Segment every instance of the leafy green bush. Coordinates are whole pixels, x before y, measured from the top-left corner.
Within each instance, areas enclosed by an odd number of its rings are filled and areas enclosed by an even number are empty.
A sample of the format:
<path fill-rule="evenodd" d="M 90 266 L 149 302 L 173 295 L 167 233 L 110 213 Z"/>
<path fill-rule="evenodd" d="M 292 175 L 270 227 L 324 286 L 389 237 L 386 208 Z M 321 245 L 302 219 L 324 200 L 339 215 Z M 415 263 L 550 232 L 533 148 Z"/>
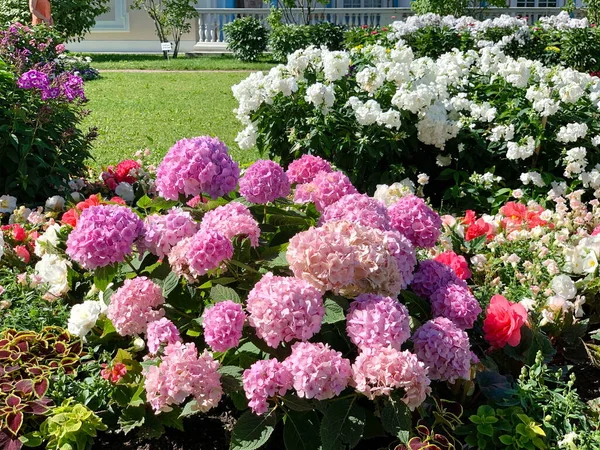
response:
<path fill-rule="evenodd" d="M 272 52 L 273 59 L 277 61 L 285 61 L 288 55 L 300 49 L 305 48 L 311 45 L 318 47 L 324 46 L 331 50 L 339 50 L 343 48 L 344 38 L 343 28 L 337 25 L 326 23 L 321 23 L 313 25 L 280 25 L 273 28 L 269 37 L 269 46 Z"/>
<path fill-rule="evenodd" d="M 344 38 L 344 27 L 327 22 L 323 22 L 317 24 L 311 25 L 308 32 L 312 45 L 319 46 L 324 46 L 331 50 L 340 50 L 343 48 Z"/>
<path fill-rule="evenodd" d="M 256 61 L 266 49 L 268 40 L 268 32 L 258 19 L 249 16 L 240 18 L 224 26 L 224 31 L 227 43 L 227 48 L 233 52 L 234 56 L 242 61 Z"/>
<path fill-rule="evenodd" d="M 561 51 L 560 50 L 561 59 L 567 67 L 571 67 L 577 70 L 588 72 L 600 70 L 600 33 L 597 28 L 576 28 L 562 32 L 560 41 Z"/>

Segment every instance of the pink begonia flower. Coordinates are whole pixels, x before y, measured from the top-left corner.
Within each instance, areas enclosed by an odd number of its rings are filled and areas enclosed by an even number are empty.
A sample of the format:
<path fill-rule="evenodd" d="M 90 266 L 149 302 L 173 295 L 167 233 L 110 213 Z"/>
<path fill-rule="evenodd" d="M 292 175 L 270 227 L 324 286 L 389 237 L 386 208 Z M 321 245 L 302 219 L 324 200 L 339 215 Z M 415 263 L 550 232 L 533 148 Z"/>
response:
<path fill-rule="evenodd" d="M 484 337 L 490 344 L 494 348 L 502 348 L 507 344 L 513 347 L 517 346 L 521 340 L 521 327 L 527 323 L 528 314 L 525 308 L 519 303 L 515 303 L 509 302 L 506 298 L 501 295 L 494 295 L 491 299 L 486 312 L 486 317 L 483 325 Z"/>
<path fill-rule="evenodd" d="M 459 278 L 463 280 L 466 280 L 470 278 L 472 274 L 470 270 L 467 262 L 464 256 L 458 255 L 452 251 L 447 251 L 438 255 L 433 259 L 451 267 Z"/>

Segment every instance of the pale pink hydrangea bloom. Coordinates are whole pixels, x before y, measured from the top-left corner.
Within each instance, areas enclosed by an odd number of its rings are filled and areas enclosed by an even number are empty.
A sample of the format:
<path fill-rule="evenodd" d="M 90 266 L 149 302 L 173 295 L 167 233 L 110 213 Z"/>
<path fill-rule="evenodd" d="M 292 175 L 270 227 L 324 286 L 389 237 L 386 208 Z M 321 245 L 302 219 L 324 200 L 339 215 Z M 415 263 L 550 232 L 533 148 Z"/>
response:
<path fill-rule="evenodd" d="M 260 230 L 259 225 L 252 215 L 248 207 L 238 202 L 231 202 L 206 213 L 202 219 L 201 226 L 201 230 L 212 230 L 216 231 L 229 239 L 239 235 L 246 236 L 250 239 L 251 244 L 254 248 L 259 245 Z"/>
<path fill-rule="evenodd" d="M 406 260 L 410 258 L 398 251 L 397 246 L 390 243 L 390 237 L 380 230 L 342 221 L 331 221 L 318 228 L 313 227 L 294 236 L 290 241 L 286 256 L 291 269 L 296 277 L 302 278 L 323 291 L 330 290 L 337 294 L 348 296 L 354 296 L 364 293 L 374 293 L 396 297 L 407 283 L 399 269 L 399 259 Z"/>
<path fill-rule="evenodd" d="M 192 238 L 190 237 L 182 240 L 175 245 L 168 254 L 168 261 L 173 272 L 179 276 L 185 278 L 188 282 L 193 283 L 197 280 L 196 276 L 191 273 L 189 266 L 189 262 L 186 255 Z"/>
<path fill-rule="evenodd" d="M 194 221 L 189 212 L 184 211 L 179 208 L 173 208 L 165 215 L 154 214 L 147 216 L 144 222 L 144 232 L 138 243 L 138 248 L 147 250 L 163 259 L 170 252 L 173 247 L 183 239 L 193 236 L 198 230 L 198 224 Z"/>
<path fill-rule="evenodd" d="M 330 399 L 340 394 L 347 386 L 352 376 L 350 361 L 342 357 L 341 353 L 330 348 L 327 344 L 320 343 L 298 342 L 292 346 L 292 353 L 282 364 L 290 371 L 293 381 L 293 386 L 299 397 L 319 400 Z"/>
<path fill-rule="evenodd" d="M 440 262 L 433 260 L 425 260 L 420 262 L 410 286 L 413 291 L 418 295 L 425 298 L 430 298 L 432 294 L 440 288 L 450 283 L 467 286 L 466 282 L 460 279 L 450 267 Z"/>
<path fill-rule="evenodd" d="M 110 304 L 107 310 L 107 317 L 110 319 L 118 333 L 123 336 L 140 334 L 145 332 L 148 323 L 159 319 L 165 314 L 163 309 L 155 309 L 164 303 L 164 299 L 161 287 L 146 277 L 142 276 L 131 279 L 126 279 L 121 287 L 112 295 Z"/>
<path fill-rule="evenodd" d="M 204 336 L 206 343 L 210 346 L 213 351 L 224 352 L 237 346 L 241 338 L 244 324 L 246 316 L 240 304 L 229 300 L 218 303 L 206 309 L 203 315 L 203 320 Z"/>
<path fill-rule="evenodd" d="M 90 207 L 84 210 L 78 220 L 77 225 L 70 234 L 67 240 L 67 246 L 66 253 L 76 262 L 86 269 L 91 270 L 117 263 L 123 262 L 126 256 L 132 253 L 134 243 L 142 233 L 143 223 L 139 217 L 129 208 L 118 205 L 100 205 Z"/>
<path fill-rule="evenodd" d="M 391 227 L 404 235 L 411 241 L 414 246 L 427 248 L 434 247 L 441 233 L 442 223 L 441 219 L 437 213 L 432 209 L 420 198 L 413 195 L 408 195 L 400 199 L 388 208 L 390 219 Z"/>
<path fill-rule="evenodd" d="M 318 173 L 311 183 L 301 184 L 296 187 L 294 202 L 299 203 L 314 202 L 316 208 L 319 212 L 323 212 L 325 208 L 339 200 L 346 195 L 358 193 L 357 189 L 353 186 L 348 177 L 340 171 L 335 171 L 330 173 L 322 171 Z"/>
<path fill-rule="evenodd" d="M 428 370 L 428 376 L 433 380 L 439 380 L 453 382 L 458 379 L 469 379 L 472 356 L 468 335 L 451 321 L 441 316 L 425 323 L 415 333 L 412 339 L 414 343 L 414 350 L 418 358 L 423 361 Z"/>
<path fill-rule="evenodd" d="M 175 343 L 181 341 L 180 334 L 176 326 L 167 318 L 164 317 L 159 320 L 148 323 L 146 333 L 146 339 L 148 349 L 151 354 L 156 354 L 162 345 L 174 344 Z"/>
<path fill-rule="evenodd" d="M 384 241 L 386 246 L 392 255 L 395 257 L 402 280 L 401 285 L 401 289 L 406 289 L 413 279 L 414 275 L 414 271 L 417 264 L 416 252 L 414 247 L 410 241 L 403 235 L 396 231 L 392 230 L 384 232 L 385 236 Z"/>
<path fill-rule="evenodd" d="M 385 206 L 382 202 L 364 194 L 350 194 L 344 196 L 334 203 L 325 208 L 320 219 L 320 224 L 335 220 L 344 220 L 366 226 L 383 230 L 390 230 L 389 217 Z"/>
<path fill-rule="evenodd" d="M 222 196 L 234 190 L 237 185 L 240 171 L 238 165 L 230 158 L 226 145 L 218 139 L 207 136 L 202 136 L 189 139 L 183 139 L 177 142 L 168 152 L 156 170 L 156 188 L 162 197 L 172 200 L 178 200 L 180 193 L 187 197 L 206 194 L 213 198 Z"/>
<path fill-rule="evenodd" d="M 294 339 L 306 340 L 310 338 L 320 330 L 323 316 L 325 311 L 321 292 L 306 281 L 291 277 L 283 277 L 275 276 L 271 273 L 266 273 L 250 292 L 247 299 L 247 308 L 249 315 L 249 322 L 256 330 L 256 334 L 270 346 L 275 348 L 282 342 L 288 342 Z"/>
<path fill-rule="evenodd" d="M 197 403 L 197 411 L 205 412 L 216 406 L 222 397 L 223 391 L 220 383 L 219 362 L 215 360 L 207 350 L 199 356 L 194 343 L 185 344 L 180 342 L 167 345 L 159 366 L 150 366 L 145 373 L 145 385 L 147 400 L 155 411 L 171 411 L 171 405 L 181 405 L 188 397 L 193 396 Z"/>
<path fill-rule="evenodd" d="M 369 348 L 386 347 L 390 346 L 399 350 L 401 346 L 410 336 L 409 312 L 405 306 L 390 297 L 384 297 L 372 294 L 364 294 L 357 297 L 355 301 L 351 303 L 346 319 L 347 321 L 346 330 L 351 342 L 361 349 Z"/>
<path fill-rule="evenodd" d="M 333 170 L 329 162 L 317 156 L 309 155 L 303 155 L 302 157 L 290 163 L 286 173 L 290 182 L 293 184 L 302 184 L 311 182 L 319 172 L 331 173 Z"/>
<path fill-rule="evenodd" d="M 278 395 L 283 396 L 292 386 L 292 374 L 276 359 L 270 359 L 268 360 L 260 360 L 254 363 L 250 368 L 245 370 L 243 374 L 243 386 L 249 406 L 255 414 L 260 415 L 268 412 L 268 399 Z"/>
<path fill-rule="evenodd" d="M 278 198 L 285 197 L 290 194 L 290 183 L 282 167 L 274 161 L 266 160 L 256 160 L 246 171 L 240 181 L 240 194 L 252 203 L 261 204 L 265 204 L 273 201 Z"/>
<path fill-rule="evenodd" d="M 456 284 L 452 282 L 442 286 L 431 295 L 430 300 L 434 317 L 444 317 L 449 319 L 461 329 L 468 329 L 472 328 L 474 323 L 482 310 L 477 300 L 471 292 L 469 288 L 462 284 Z"/>
<path fill-rule="evenodd" d="M 427 376 L 427 370 L 422 362 L 418 360 L 416 356 L 408 351 L 400 351 L 390 347 L 375 348 L 369 348 L 360 353 L 352 367 L 353 373 L 353 383 L 357 391 L 362 393 L 372 400 L 378 396 L 385 395 L 389 396 L 393 390 L 402 388 L 405 392 L 403 400 L 412 411 L 420 406 L 431 391 L 430 380 Z"/>
<path fill-rule="evenodd" d="M 212 270 L 220 268 L 224 261 L 232 258 L 234 250 L 231 241 L 224 236 L 217 232 L 212 230 L 199 230 L 191 239 L 187 246 L 187 250 L 185 256 L 188 262 L 190 272 L 193 276 L 198 277 L 203 275 Z"/>

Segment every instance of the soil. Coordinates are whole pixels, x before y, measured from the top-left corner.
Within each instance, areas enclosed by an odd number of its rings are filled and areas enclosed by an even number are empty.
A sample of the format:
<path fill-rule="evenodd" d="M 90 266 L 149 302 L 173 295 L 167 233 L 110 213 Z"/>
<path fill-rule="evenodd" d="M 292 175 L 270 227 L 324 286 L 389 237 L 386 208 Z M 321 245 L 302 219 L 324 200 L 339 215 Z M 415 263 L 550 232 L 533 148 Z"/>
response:
<path fill-rule="evenodd" d="M 583 401 L 588 401 L 600 397 L 600 368 L 593 365 L 588 362 L 578 364 L 573 367 L 572 371 L 576 376 L 575 388 Z"/>

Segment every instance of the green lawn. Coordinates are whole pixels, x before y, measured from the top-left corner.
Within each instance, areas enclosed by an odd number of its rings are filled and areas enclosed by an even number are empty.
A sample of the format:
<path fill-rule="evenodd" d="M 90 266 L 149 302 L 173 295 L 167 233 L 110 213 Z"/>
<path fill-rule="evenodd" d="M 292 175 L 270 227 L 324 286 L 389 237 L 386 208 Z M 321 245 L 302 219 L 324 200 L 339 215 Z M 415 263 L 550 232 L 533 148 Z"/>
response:
<path fill-rule="evenodd" d="M 261 61 L 253 63 L 247 63 L 236 60 L 232 55 L 187 57 L 182 55 L 175 59 L 165 60 L 162 55 L 154 54 L 78 54 L 82 56 L 88 56 L 92 58 L 92 66 L 98 70 L 109 69 L 158 70 L 267 70 L 275 65 L 266 57 Z"/>
<path fill-rule="evenodd" d="M 231 87 L 246 77 L 248 73 L 191 73 L 105 73 L 103 78 L 86 83 L 86 94 L 90 100 L 87 106 L 92 112 L 83 123 L 84 127 L 97 126 L 99 135 L 92 152 L 95 160 L 90 164 L 97 167 L 116 163 L 122 159 L 132 157 L 137 150 L 147 148 L 152 149 L 154 162 L 158 162 L 170 147 L 180 138 L 204 135 L 217 136 L 227 144 L 234 159 L 241 163 L 251 162 L 257 157 L 256 153 L 240 150 L 234 142 L 235 137 L 242 128 L 232 111 L 238 105 L 231 92 Z"/>

